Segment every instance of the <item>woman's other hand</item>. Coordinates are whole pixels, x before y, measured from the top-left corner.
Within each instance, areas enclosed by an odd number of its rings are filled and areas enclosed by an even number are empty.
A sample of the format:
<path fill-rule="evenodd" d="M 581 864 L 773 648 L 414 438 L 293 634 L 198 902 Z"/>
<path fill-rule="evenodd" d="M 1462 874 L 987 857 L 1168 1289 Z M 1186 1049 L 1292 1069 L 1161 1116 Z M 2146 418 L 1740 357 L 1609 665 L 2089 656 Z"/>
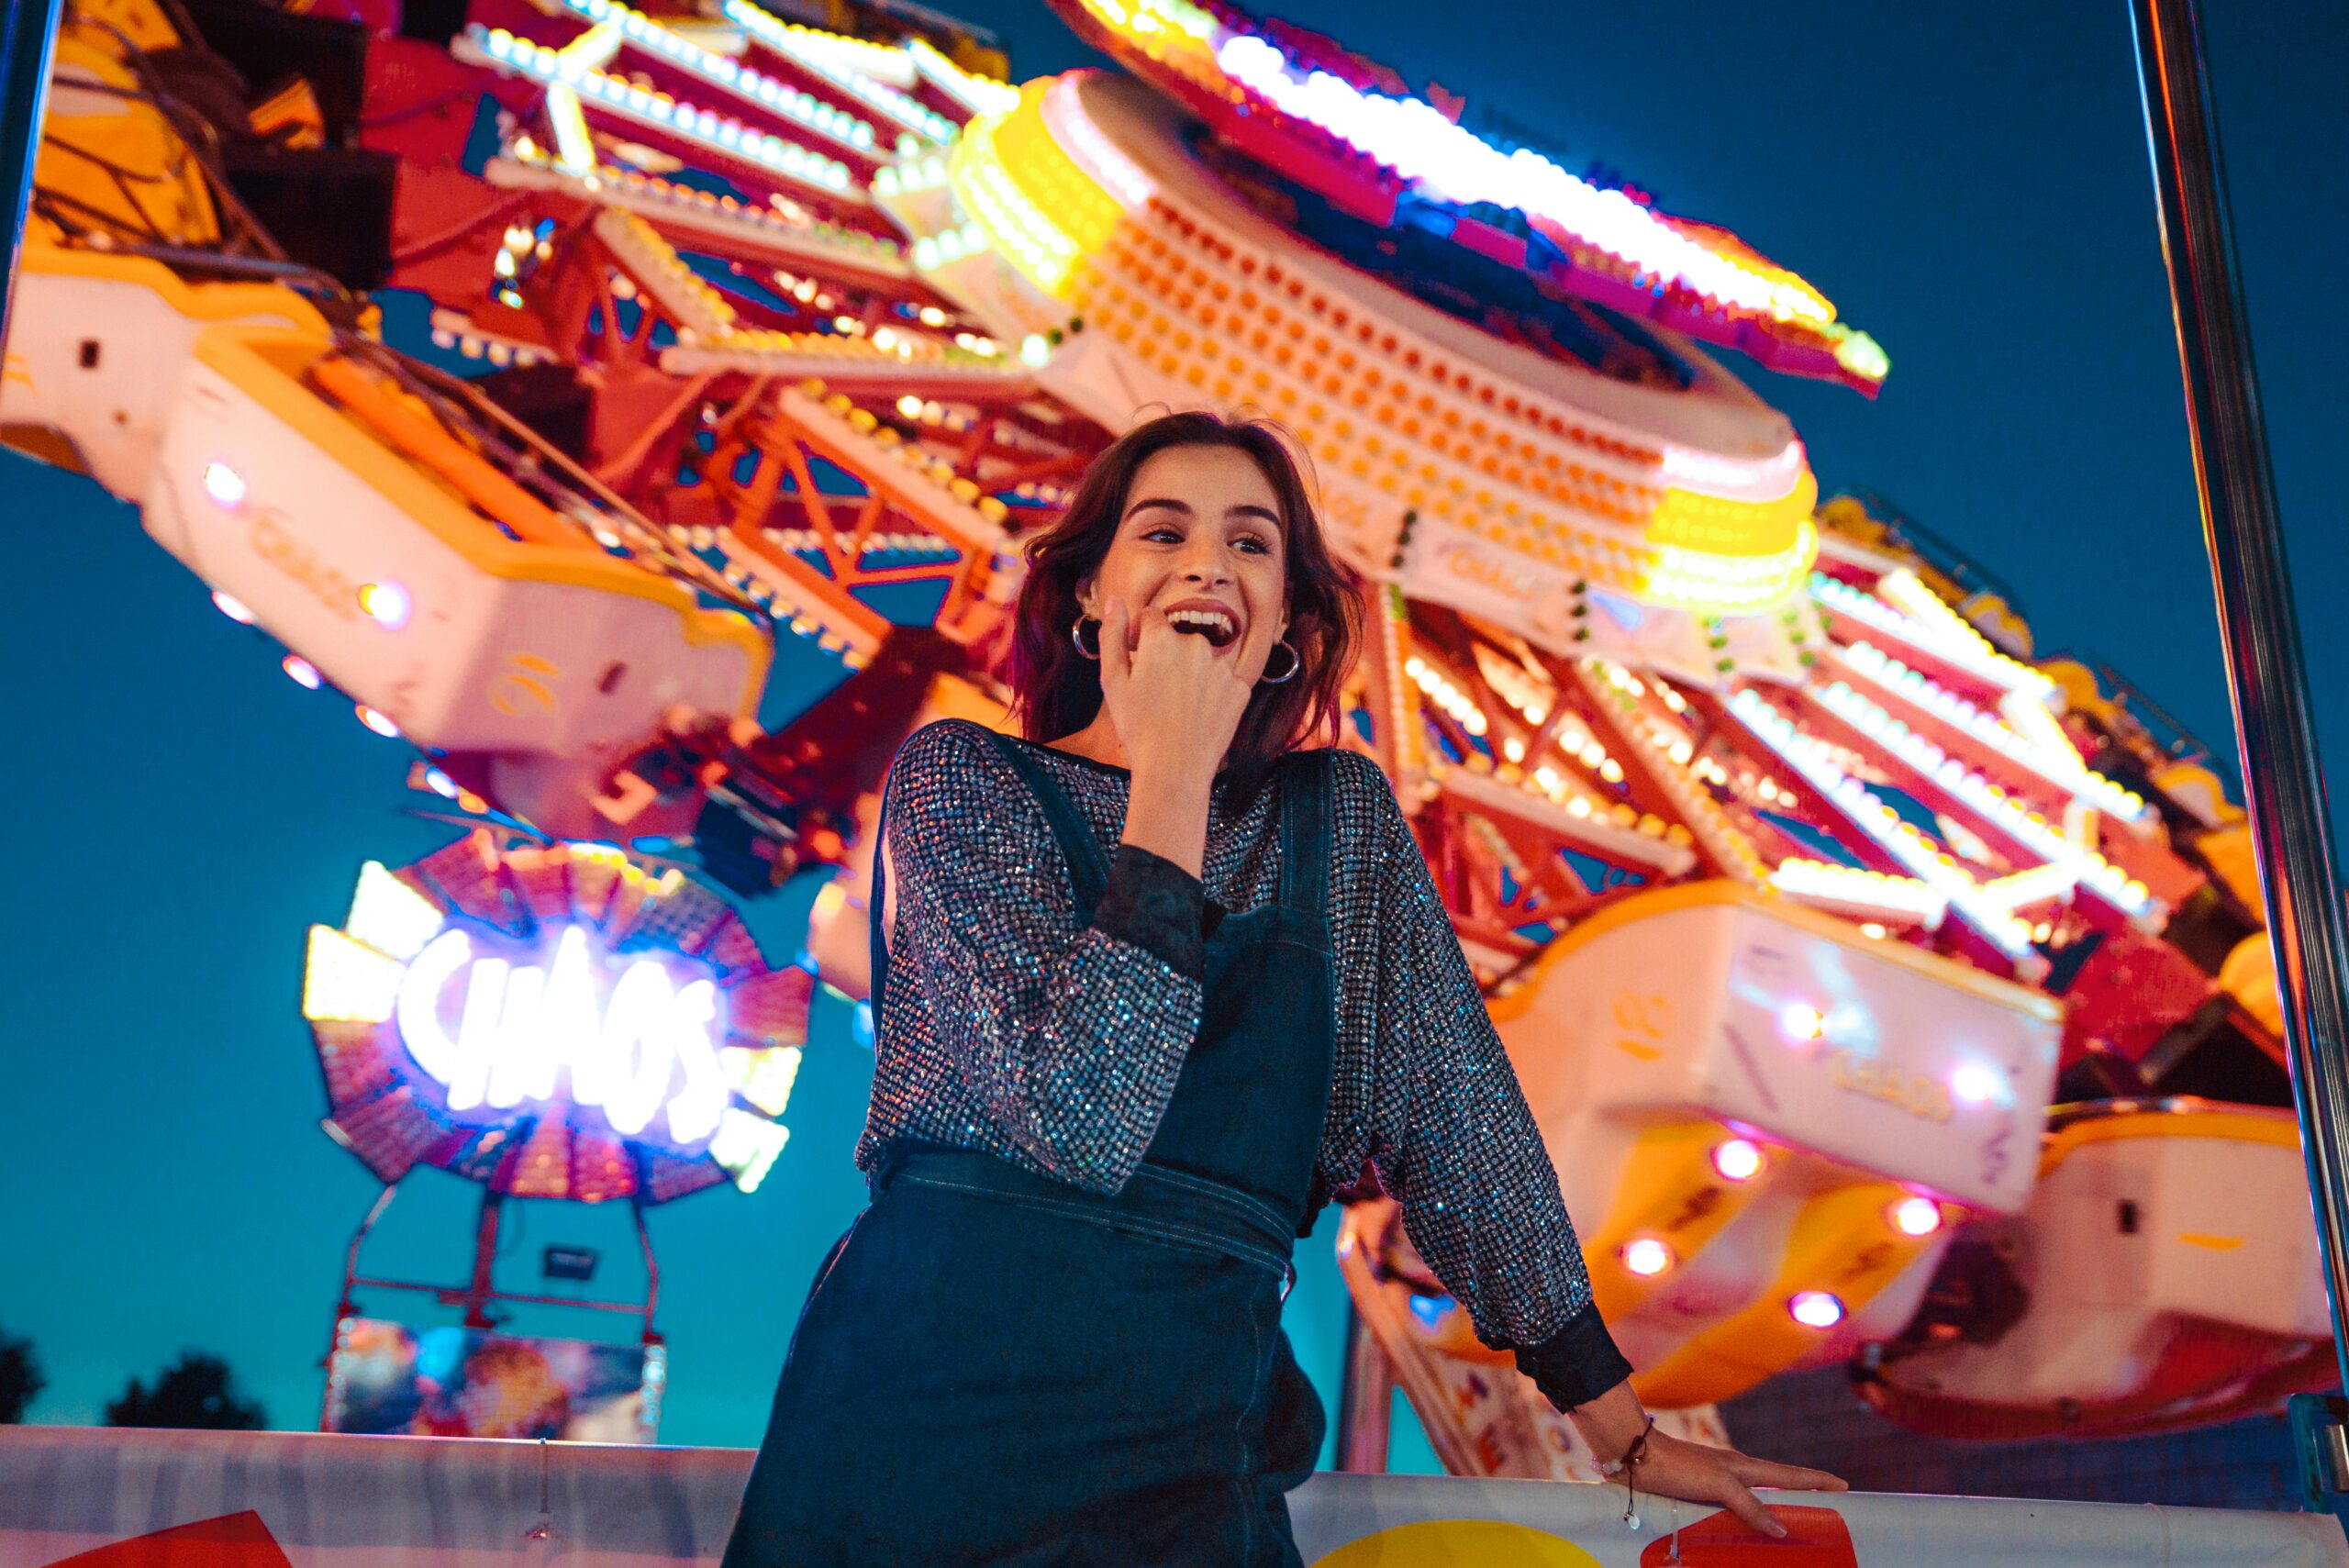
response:
<path fill-rule="evenodd" d="M 1795 1491 L 1847 1491 L 1847 1483 L 1826 1472 L 1757 1459 L 1734 1451 L 1675 1438 L 1658 1430 L 1649 1432 L 1645 1458 L 1632 1469 L 1631 1478 L 1637 1494 L 1717 1506 L 1774 1539 L 1788 1532 L 1754 1494 L 1753 1487 Z"/>

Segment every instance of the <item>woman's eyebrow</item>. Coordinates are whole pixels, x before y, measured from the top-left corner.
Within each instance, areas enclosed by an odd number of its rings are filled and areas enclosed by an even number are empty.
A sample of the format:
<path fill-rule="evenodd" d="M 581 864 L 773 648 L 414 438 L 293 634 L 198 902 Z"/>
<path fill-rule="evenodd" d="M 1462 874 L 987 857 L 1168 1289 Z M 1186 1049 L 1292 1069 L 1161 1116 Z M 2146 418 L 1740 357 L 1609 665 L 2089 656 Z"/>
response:
<path fill-rule="evenodd" d="M 1129 517 L 1146 509 L 1163 509 L 1177 512 L 1187 517 L 1194 515 L 1194 509 L 1186 503 L 1177 499 L 1163 497 L 1152 497 L 1133 502 L 1128 506 L 1126 514 Z M 1275 510 L 1252 504 L 1242 504 L 1227 508 L 1227 517 L 1254 518 L 1278 528 L 1280 518 Z"/>
<path fill-rule="evenodd" d="M 1189 517 L 1193 509 L 1186 503 L 1177 499 L 1163 497 L 1152 497 L 1133 502 L 1125 509 L 1128 517 L 1143 510 L 1155 508 L 1174 510 Z"/>

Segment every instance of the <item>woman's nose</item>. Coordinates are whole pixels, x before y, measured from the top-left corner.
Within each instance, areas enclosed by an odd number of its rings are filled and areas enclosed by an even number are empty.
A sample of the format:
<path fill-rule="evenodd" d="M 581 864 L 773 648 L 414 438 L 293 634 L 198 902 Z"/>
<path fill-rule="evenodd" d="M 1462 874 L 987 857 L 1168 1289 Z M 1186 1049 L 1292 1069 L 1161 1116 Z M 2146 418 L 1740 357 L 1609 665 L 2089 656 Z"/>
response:
<path fill-rule="evenodd" d="M 1220 545 L 1196 546 L 1186 552 L 1183 563 L 1183 573 L 1186 579 L 1204 586 L 1227 585 L 1236 581 L 1235 573 L 1227 562 Z"/>

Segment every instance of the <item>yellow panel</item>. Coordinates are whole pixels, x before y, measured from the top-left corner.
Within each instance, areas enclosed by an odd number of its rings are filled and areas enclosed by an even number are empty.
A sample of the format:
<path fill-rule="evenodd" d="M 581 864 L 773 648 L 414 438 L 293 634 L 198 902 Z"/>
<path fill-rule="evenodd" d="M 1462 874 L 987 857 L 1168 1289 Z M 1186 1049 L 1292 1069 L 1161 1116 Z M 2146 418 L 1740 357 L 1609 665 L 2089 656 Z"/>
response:
<path fill-rule="evenodd" d="M 1732 1183 L 1720 1176 L 1709 1159 L 1713 1147 L 1733 1135 L 1713 1121 L 1697 1121 L 1645 1129 L 1620 1175 L 1613 1203 L 1601 1228 L 1586 1240 L 1585 1252 L 1594 1297 L 1603 1318 L 1612 1321 L 1633 1311 L 1744 1210 L 1765 1186 L 1768 1165 L 1746 1181 Z M 1673 1267 L 1653 1276 L 1637 1276 L 1622 1262 L 1621 1248 L 1634 1238 L 1652 1238 L 1669 1246 L 1675 1259 Z"/>
<path fill-rule="evenodd" d="M 1648 1404 L 1675 1409 L 1726 1399 L 1798 1362 L 1817 1347 L 1822 1331 L 1798 1323 L 1787 1309 L 1790 1299 L 1800 1291 L 1829 1291 L 1842 1302 L 1847 1318 L 1865 1307 L 1939 1239 L 1940 1233 L 1914 1239 L 1895 1229 L 1887 1215 L 1892 1206 L 1913 1195 L 1897 1184 L 1870 1182 L 1834 1189 L 1812 1197 L 1797 1218 L 1776 1280 L 1748 1306 L 1692 1338 L 1661 1362 L 1634 1375 L 1633 1387 Z"/>

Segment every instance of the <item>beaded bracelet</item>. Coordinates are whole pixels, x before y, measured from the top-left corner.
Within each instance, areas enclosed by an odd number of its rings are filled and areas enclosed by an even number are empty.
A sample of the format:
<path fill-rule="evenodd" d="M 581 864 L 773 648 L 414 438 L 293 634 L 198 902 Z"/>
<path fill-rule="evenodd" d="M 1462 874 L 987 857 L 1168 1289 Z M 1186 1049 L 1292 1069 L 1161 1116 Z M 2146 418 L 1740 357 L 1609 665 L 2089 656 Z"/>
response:
<path fill-rule="evenodd" d="M 1641 1521 L 1636 1511 L 1636 1493 L 1635 1468 L 1646 1459 L 1650 1435 L 1655 1425 L 1655 1415 L 1649 1413 L 1642 1430 L 1626 1449 L 1617 1462 L 1599 1462 L 1596 1467 L 1603 1477 L 1623 1476 L 1628 1496 L 1622 1520 L 1635 1531 L 1640 1528 Z"/>

